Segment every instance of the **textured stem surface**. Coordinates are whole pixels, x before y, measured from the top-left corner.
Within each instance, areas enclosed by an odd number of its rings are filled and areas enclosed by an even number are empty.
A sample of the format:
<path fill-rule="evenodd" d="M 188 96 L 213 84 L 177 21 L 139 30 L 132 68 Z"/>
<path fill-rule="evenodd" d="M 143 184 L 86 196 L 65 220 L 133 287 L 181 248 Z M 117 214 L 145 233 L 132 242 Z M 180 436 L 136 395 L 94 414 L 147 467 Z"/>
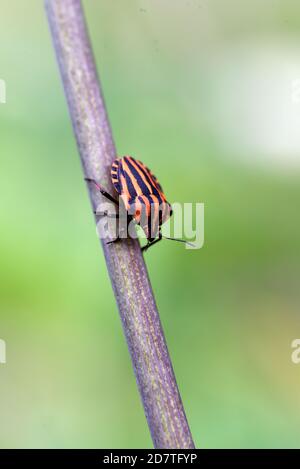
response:
<path fill-rule="evenodd" d="M 130 353 L 136 378 L 155 448 L 194 448 L 193 442 L 176 382 L 147 271 L 138 241 L 129 239 L 109 245 L 102 241 L 106 261 Z M 114 191 L 110 178 L 110 167 L 116 153 L 87 32 L 80 0 L 46 0 L 46 10 L 76 138 L 85 176 L 95 179 L 104 185 L 113 195 Z M 94 185 L 88 185 L 89 193 L 94 211 L 101 200 L 101 196 L 95 189 Z"/>

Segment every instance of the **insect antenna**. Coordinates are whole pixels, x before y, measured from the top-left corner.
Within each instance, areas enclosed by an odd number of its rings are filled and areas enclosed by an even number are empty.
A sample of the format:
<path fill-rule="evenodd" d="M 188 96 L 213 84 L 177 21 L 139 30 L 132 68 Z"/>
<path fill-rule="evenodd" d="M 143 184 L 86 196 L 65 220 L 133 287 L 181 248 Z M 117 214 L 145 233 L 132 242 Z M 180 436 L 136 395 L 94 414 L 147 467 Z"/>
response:
<path fill-rule="evenodd" d="M 194 244 L 183 239 L 169 237 L 163 236 L 161 236 L 165 239 L 181 242 L 185 243 L 186 244 L 187 244 L 192 247 L 197 247 Z"/>

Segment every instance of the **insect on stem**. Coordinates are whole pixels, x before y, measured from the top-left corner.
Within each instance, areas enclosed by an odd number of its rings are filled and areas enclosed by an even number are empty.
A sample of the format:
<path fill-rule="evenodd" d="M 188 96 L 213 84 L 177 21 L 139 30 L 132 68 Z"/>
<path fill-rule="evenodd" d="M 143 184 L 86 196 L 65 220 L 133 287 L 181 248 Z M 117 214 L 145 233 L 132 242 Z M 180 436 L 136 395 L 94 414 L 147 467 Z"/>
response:
<path fill-rule="evenodd" d="M 133 367 L 147 420 L 155 448 L 166 449 L 193 449 L 194 445 L 175 377 L 146 266 L 137 240 L 129 239 L 120 243 L 117 249 L 112 249 L 102 242 L 106 262 L 130 354 Z M 46 0 L 46 9 L 71 118 L 84 172 L 89 175 L 92 182 L 99 180 L 108 180 L 107 190 L 96 183 L 102 194 L 115 203 L 115 199 L 107 192 L 113 189 L 108 169 L 117 157 L 91 47 L 80 0 Z M 131 161 L 125 164 L 130 171 L 136 171 L 136 165 L 146 180 L 144 166 Z M 93 208 L 98 204 L 98 197 L 88 184 L 89 194 Z M 138 429 L 132 426 L 132 433 L 137 435 Z M 135 397 L 131 396 L 131 404 L 135 406 Z M 104 19 L 99 17 L 99 27 Z M 103 290 L 103 285 L 99 284 L 99 289 Z"/>

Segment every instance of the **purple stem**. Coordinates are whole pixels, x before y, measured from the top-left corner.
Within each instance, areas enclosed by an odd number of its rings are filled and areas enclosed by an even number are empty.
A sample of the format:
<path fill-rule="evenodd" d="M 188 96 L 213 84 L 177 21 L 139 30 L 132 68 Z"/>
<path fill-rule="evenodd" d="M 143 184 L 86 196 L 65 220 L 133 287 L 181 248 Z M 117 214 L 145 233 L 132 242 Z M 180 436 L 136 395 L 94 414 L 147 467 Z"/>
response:
<path fill-rule="evenodd" d="M 101 241 L 109 273 L 123 326 L 146 416 L 155 448 L 195 448 L 178 389 L 147 271 L 138 240 L 128 239 L 109 245 Z M 83 168 L 84 176 L 97 180 L 113 194 L 114 189 L 110 180 L 110 166 L 116 156 L 116 152 L 97 74 L 80 0 L 45 0 L 46 9 L 58 62 Z M 91 183 L 88 188 L 92 206 L 94 210 L 102 199 Z"/>

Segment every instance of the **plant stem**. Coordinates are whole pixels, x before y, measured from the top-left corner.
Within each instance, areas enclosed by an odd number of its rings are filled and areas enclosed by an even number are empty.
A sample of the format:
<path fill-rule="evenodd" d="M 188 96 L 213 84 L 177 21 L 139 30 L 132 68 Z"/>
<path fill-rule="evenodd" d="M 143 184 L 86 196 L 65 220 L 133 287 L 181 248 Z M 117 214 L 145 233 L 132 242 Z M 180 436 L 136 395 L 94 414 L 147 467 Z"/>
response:
<path fill-rule="evenodd" d="M 144 409 L 154 444 L 156 448 L 194 448 L 193 442 L 178 389 L 147 271 L 138 240 L 127 239 L 107 246 L 105 241 L 101 240 L 108 269 L 119 311 Z M 46 9 L 58 62 L 83 168 L 84 176 L 98 180 L 112 195 L 114 191 L 110 178 L 110 166 L 116 155 L 110 127 L 98 78 L 80 0 L 45 0 Z M 94 211 L 102 198 L 92 185 L 87 186 Z"/>

